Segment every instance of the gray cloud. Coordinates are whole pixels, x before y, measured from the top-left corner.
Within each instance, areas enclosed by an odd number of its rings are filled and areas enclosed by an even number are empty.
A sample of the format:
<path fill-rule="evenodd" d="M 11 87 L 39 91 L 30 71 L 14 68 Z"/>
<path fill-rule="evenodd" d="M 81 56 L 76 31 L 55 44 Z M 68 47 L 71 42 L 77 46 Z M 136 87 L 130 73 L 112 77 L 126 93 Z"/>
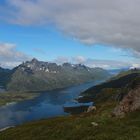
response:
<path fill-rule="evenodd" d="M 130 48 L 136 51 L 140 51 L 140 37 L 139 39 L 140 34 L 139 30 L 140 20 L 139 16 L 140 10 L 139 5 L 140 7 L 140 1 L 138 0 L 80 0 L 59 0 L 55 1 L 45 0 L 7 0 L 7 5 L 4 10 L 0 10 L 5 15 L 7 15 L 7 20 L 13 23 L 25 25 L 35 24 L 37 25 L 42 24 L 46 25 L 51 24 L 55 25 L 58 29 L 84 43 L 89 45 L 97 43 L 123 48 Z"/>
<path fill-rule="evenodd" d="M 5 43 L 0 43 L 0 64 L 2 67 L 6 67 L 10 68 L 14 67 L 18 65 L 22 62 L 27 60 L 31 58 L 27 55 L 21 52 L 16 50 L 16 46 L 15 44 Z"/>

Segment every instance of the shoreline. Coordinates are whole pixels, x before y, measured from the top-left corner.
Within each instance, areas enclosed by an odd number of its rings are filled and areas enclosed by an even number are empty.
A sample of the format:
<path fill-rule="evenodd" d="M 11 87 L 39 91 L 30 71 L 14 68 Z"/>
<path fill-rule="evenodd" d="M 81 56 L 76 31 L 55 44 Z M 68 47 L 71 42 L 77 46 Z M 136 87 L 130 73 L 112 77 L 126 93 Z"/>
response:
<path fill-rule="evenodd" d="M 8 127 L 0 128 L 0 132 L 2 132 L 8 129 L 16 127 L 14 126 L 6 126 Z"/>
<path fill-rule="evenodd" d="M 16 103 L 27 100 L 31 100 L 37 97 L 38 97 L 43 94 L 47 92 L 52 92 L 52 93 L 56 91 L 61 90 L 68 88 L 69 88 L 80 85 L 84 84 L 93 83 L 95 82 L 95 81 L 89 81 L 89 82 L 78 84 L 71 86 L 60 88 L 49 90 L 43 91 L 39 90 L 41 91 L 28 91 L 26 92 L 25 90 L 25 93 L 19 92 L 15 93 L 17 92 L 13 93 L 15 92 L 9 92 L 1 93 L 0 96 L 0 107 L 5 106 L 8 104 L 13 103 L 11 102 L 16 102 Z M 103 82 L 103 80 L 100 80 L 96 81 L 96 83 L 96 85 Z M 8 98 L 10 97 L 11 99 L 7 101 L 7 100 L 6 98 L 4 102 L 4 99 L 1 99 L 1 96 L 5 98 L 8 97 Z M 14 95 L 19 97 L 16 99 L 17 98 L 12 99 L 12 94 L 16 94 Z M 5 95 L 8 94 L 9 94 L 9 96 Z"/>
<path fill-rule="evenodd" d="M 12 93 L 9 92 L 7 93 L 1 93 L 0 96 L 0 107 L 5 106 L 16 103 L 21 102 L 27 100 L 31 100 L 41 95 L 41 93 L 16 93 L 10 92 Z"/>

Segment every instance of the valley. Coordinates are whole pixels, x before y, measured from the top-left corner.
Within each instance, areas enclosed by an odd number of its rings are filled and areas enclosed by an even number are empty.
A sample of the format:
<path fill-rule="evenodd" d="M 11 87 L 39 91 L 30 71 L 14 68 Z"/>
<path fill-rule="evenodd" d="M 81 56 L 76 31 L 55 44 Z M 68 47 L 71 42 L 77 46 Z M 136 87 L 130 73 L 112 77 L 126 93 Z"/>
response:
<path fill-rule="evenodd" d="M 0 0 L 0 140 L 140 140 L 140 17 L 140 0 L 63 0 Z"/>
<path fill-rule="evenodd" d="M 140 136 L 140 111 L 139 113 L 140 105 L 140 93 L 139 95 L 140 75 L 139 70 L 135 71 L 132 70 L 128 71 L 118 75 L 105 82 L 96 85 L 92 87 L 87 88 L 87 90 L 80 90 L 78 96 L 77 100 L 82 103 L 85 104 L 92 101 L 97 109 L 90 112 L 84 112 L 80 114 L 69 116 L 63 116 L 36 121 L 23 124 L 14 128 L 10 128 L 0 133 L 2 140 L 8 139 L 15 140 L 25 140 L 23 139 L 31 140 L 35 138 L 37 140 L 43 139 L 54 140 L 66 140 L 70 139 L 77 140 L 75 139 L 85 140 L 89 139 L 104 140 L 106 139 L 109 140 L 139 140 Z M 53 99 L 57 99 L 54 96 Z M 131 133 L 133 135 L 128 135 Z"/>
<path fill-rule="evenodd" d="M 61 65 L 57 65 L 56 63 L 52 63 L 40 61 L 39 61 L 35 58 L 30 61 L 27 61 L 12 69 L 5 69 L 1 67 L 0 68 L 0 105 L 4 105 L 8 103 L 15 102 L 23 101 L 25 100 L 32 99 L 40 95 L 40 93 L 53 90 L 56 89 L 60 89 L 92 81 L 103 80 L 108 79 L 111 75 L 110 73 L 103 69 L 99 68 L 90 68 L 80 64 L 75 64 L 65 63 Z"/>

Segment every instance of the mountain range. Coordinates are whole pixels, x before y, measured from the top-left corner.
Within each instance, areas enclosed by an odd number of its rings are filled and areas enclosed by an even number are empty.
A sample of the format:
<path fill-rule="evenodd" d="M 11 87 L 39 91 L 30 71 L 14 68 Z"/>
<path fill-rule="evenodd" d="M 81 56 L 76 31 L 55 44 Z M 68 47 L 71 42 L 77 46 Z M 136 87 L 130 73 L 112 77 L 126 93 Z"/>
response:
<path fill-rule="evenodd" d="M 57 63 L 52 63 L 40 61 L 39 61 L 35 58 L 30 61 L 23 62 L 23 63 L 16 67 L 11 70 L 1 68 L 0 71 L 0 86 L 5 88 L 6 90 L 11 91 L 43 91 L 66 87 L 74 85 L 92 81 L 95 80 L 103 80 L 109 78 L 110 76 L 109 72 L 101 68 L 91 68 L 81 64 L 75 64 L 65 63 L 61 65 L 55 64 Z"/>

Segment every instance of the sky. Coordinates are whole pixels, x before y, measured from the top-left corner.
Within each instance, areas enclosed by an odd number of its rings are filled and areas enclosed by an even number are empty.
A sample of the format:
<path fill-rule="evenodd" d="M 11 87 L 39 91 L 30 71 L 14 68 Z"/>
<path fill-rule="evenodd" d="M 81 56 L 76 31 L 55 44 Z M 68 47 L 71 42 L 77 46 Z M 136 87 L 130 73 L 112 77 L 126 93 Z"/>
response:
<path fill-rule="evenodd" d="M 140 37 L 139 39 L 140 34 L 139 30 L 140 20 L 139 16 L 140 10 L 139 11 L 140 1 L 138 0 L 133 1 L 131 0 L 117 0 L 119 1 L 111 0 L 85 0 L 87 1 L 79 0 L 59 0 L 55 1 L 45 0 L 1 0 L 0 3 L 0 66 L 10 68 L 12 68 L 18 65 L 24 61 L 31 60 L 32 58 L 36 58 L 43 61 L 55 62 L 59 64 L 66 62 L 77 63 L 81 63 L 91 67 L 101 67 L 107 69 L 125 68 L 136 67 L 140 67 L 140 61 L 139 63 L 140 55 Z"/>

